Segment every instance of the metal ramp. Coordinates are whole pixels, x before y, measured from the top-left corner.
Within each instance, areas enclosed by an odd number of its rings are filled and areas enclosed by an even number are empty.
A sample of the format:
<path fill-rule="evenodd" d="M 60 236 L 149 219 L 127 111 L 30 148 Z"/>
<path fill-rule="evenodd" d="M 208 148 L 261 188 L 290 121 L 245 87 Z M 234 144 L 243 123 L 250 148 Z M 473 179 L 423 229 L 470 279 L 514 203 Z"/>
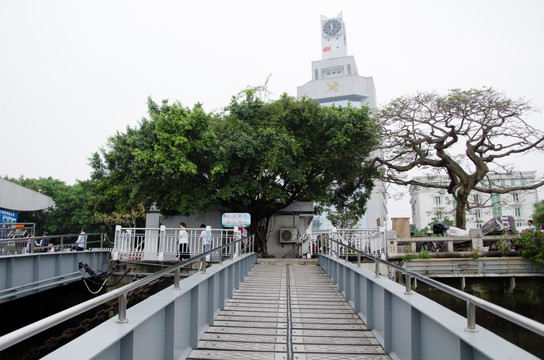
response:
<path fill-rule="evenodd" d="M 321 359 L 390 359 L 379 343 L 325 273 L 321 267 L 313 265 L 301 265 L 284 263 L 270 264 L 257 263 L 243 283 L 199 341 L 198 348 L 189 354 L 188 359 L 296 359 L 300 360 Z"/>

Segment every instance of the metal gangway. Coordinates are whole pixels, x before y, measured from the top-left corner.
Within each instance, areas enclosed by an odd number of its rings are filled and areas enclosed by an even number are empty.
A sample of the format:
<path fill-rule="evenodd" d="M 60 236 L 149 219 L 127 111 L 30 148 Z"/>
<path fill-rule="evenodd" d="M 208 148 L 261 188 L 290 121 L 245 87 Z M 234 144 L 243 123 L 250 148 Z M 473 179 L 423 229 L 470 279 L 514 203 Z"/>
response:
<path fill-rule="evenodd" d="M 105 234 L 96 233 L 86 234 L 86 251 L 70 251 L 72 246 L 80 234 L 69 234 L 50 236 L 35 236 L 33 231 L 28 231 L 28 227 L 3 228 L 3 235 L 9 235 L 0 239 L 0 303 L 9 301 L 67 284 L 77 282 L 89 276 L 81 271 L 80 263 L 84 263 L 99 271 L 107 271 L 110 258 L 110 249 L 104 248 L 106 242 Z M 46 238 L 48 245 L 44 247 L 40 245 L 42 238 Z M 21 236 L 11 236 L 16 233 Z"/>
<path fill-rule="evenodd" d="M 305 260 L 292 262 L 279 259 L 275 260 L 260 261 L 256 264 L 221 312 L 216 317 L 213 323 L 198 341 L 198 348 L 190 352 L 187 359 L 327 359 L 390 359 L 377 339 L 324 271 L 314 262 Z"/>
<path fill-rule="evenodd" d="M 379 254 L 367 254 L 328 236 L 318 250 L 318 266 L 314 263 L 301 266 L 284 259 L 268 264 L 254 253 L 253 238 L 247 239 L 247 247 L 237 247 L 244 239 L 235 240 L 176 264 L 159 272 L 25 327 L 0 338 L 0 351 L 51 326 L 105 302 L 117 299 L 119 306 L 118 316 L 107 321 L 46 356 L 45 359 L 73 358 L 74 354 L 86 359 L 115 359 L 119 358 L 150 359 L 244 358 L 259 359 L 358 359 L 362 358 L 399 359 L 537 359 L 533 355 L 476 324 L 476 308 L 483 309 L 544 337 L 544 325 L 468 294 L 383 260 Z M 417 293 L 410 286 L 415 278 L 467 302 L 467 316 L 461 316 Z M 127 293 L 161 277 L 174 274 L 172 285 L 127 310 Z M 180 282 L 179 269 L 200 261 L 202 271 Z M 405 285 L 391 281 L 387 276 L 392 271 L 403 273 Z M 220 263 L 207 267 L 207 257 L 215 253 Z M 229 259 L 221 255 L 228 246 L 231 250 Z M 357 262 L 349 262 L 353 251 L 357 258 Z M 369 269 L 361 259 L 372 262 Z"/>

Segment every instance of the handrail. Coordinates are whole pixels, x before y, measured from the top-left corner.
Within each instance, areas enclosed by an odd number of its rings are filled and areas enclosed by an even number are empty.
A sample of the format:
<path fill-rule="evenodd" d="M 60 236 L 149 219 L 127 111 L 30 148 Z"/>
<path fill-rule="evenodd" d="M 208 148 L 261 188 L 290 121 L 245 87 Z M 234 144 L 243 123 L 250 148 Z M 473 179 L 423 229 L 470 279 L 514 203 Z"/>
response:
<path fill-rule="evenodd" d="M 3 255 L 0 250 L 0 256 L 20 254 L 25 254 L 34 253 L 41 249 L 49 248 L 46 246 L 40 246 L 35 244 L 36 241 L 40 241 L 44 238 L 47 238 L 53 242 L 53 246 L 56 250 L 56 252 L 63 251 L 73 245 L 80 234 L 49 235 L 45 236 L 30 236 L 18 238 L 4 238 L 0 239 L 0 246 L 4 246 L 11 245 L 15 246 L 12 254 L 7 251 Z M 95 243 L 101 249 L 104 242 L 107 237 L 105 233 L 86 233 L 86 247 L 88 248 Z M 88 240 L 91 238 L 98 238 L 95 240 Z M 75 239 L 73 240 L 67 241 L 70 239 Z"/>
<path fill-rule="evenodd" d="M 114 299 L 119 298 L 119 311 L 118 322 L 126 322 L 126 298 L 127 293 L 148 284 L 153 281 L 171 273 L 176 271 L 174 288 L 179 290 L 179 269 L 202 260 L 202 272 L 205 273 L 206 263 L 206 256 L 215 252 L 219 253 L 220 262 L 222 262 L 221 250 L 231 246 L 233 247 L 233 256 L 241 252 L 244 253 L 254 252 L 254 237 L 250 236 L 244 238 L 238 239 L 183 261 L 129 284 L 84 302 L 40 320 L 7 334 L 0 337 L 0 351 L 9 347 L 78 315 Z M 244 240 L 248 240 L 248 247 L 241 249 L 239 245 Z M 234 251 L 235 245 L 239 251 Z"/>
<path fill-rule="evenodd" d="M 376 277 L 380 277 L 379 268 L 379 264 L 381 263 L 402 273 L 406 276 L 406 290 L 405 294 L 411 294 L 411 278 L 414 278 L 458 298 L 467 302 L 467 331 L 477 331 L 475 319 L 476 314 L 475 307 L 476 306 L 533 332 L 544 337 L 544 324 L 531 319 L 504 308 L 497 305 L 444 284 L 440 282 L 404 268 L 398 265 L 391 263 L 376 256 L 372 256 L 332 238 L 325 236 L 326 239 L 336 243 L 345 248 L 357 252 L 357 263 L 360 267 L 360 255 L 375 262 L 375 273 Z M 322 241 L 323 254 L 325 252 L 325 242 Z M 348 261 L 346 254 L 346 262 Z"/>

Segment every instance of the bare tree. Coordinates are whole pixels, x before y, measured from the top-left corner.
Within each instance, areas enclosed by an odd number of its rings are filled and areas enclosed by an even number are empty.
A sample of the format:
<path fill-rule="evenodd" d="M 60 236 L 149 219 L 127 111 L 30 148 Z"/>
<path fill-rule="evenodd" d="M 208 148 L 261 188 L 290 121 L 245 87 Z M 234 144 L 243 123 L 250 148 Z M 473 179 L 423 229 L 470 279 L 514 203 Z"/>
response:
<path fill-rule="evenodd" d="M 544 146 L 544 133 L 529 125 L 523 118 L 535 110 L 523 99 L 513 100 L 492 89 L 485 88 L 481 90 L 451 90 L 446 96 L 440 96 L 434 93 L 420 93 L 412 97 L 398 98 L 377 112 L 377 118 L 382 125 L 381 144 L 381 156 L 374 160 L 383 168 L 383 180 L 394 184 L 407 185 L 445 189 L 455 199 L 456 225 L 461 228 L 466 228 L 466 212 L 469 208 L 469 194 L 473 190 L 489 194 L 501 194 L 515 191 L 535 189 L 544 185 L 544 180 L 540 179 L 534 182 L 516 186 L 491 185 L 485 178 L 492 174 L 508 176 L 514 169 L 503 163 L 504 159 L 511 156 L 532 151 L 542 151 Z M 430 176 L 445 174 L 449 179 L 449 184 L 435 183 L 412 177 L 415 173 L 430 170 Z"/>

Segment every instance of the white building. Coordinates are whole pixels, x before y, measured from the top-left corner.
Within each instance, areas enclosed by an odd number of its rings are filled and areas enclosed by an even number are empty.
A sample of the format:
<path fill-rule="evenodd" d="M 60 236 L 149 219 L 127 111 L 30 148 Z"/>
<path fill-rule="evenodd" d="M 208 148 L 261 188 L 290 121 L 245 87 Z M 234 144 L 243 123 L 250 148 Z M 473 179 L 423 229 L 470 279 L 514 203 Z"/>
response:
<path fill-rule="evenodd" d="M 534 204 L 538 202 L 537 190 L 526 190 L 503 194 L 488 194 L 475 191 L 471 192 L 469 199 L 471 210 L 466 213 L 466 229 L 479 228 L 490 219 L 497 216 L 513 216 L 517 228 L 525 226 L 527 221 L 532 218 L 534 210 Z M 410 185 L 409 189 L 413 223 L 418 230 L 422 230 L 434 221 L 443 222 L 446 218 L 455 222 L 455 206 L 453 197 L 443 189 L 429 188 Z M 507 176 L 489 175 L 490 184 L 486 182 L 481 185 L 488 187 L 511 187 L 525 185 L 535 182 L 536 171 L 529 172 L 517 172 Z M 418 180 L 436 184 L 449 185 L 449 178 L 445 176 L 431 178 L 419 176 Z"/>
<path fill-rule="evenodd" d="M 338 106 L 346 106 L 349 102 L 353 106 L 360 106 L 365 105 L 376 108 L 376 96 L 373 78 L 360 76 L 353 56 L 347 56 L 346 30 L 341 11 L 336 18 L 327 18 L 321 15 L 321 36 L 322 60 L 312 61 L 312 80 L 297 88 L 297 95 L 299 99 L 303 97 L 314 99 L 324 106 L 328 106 L 334 104 Z M 367 211 L 357 226 L 361 228 L 375 228 L 386 225 L 387 215 L 385 195 L 385 186 L 381 183 L 376 183 L 370 200 L 367 205 Z M 312 228 L 315 230 L 328 229 L 332 228 L 332 224 L 327 220 L 325 215 L 314 216 Z"/>

